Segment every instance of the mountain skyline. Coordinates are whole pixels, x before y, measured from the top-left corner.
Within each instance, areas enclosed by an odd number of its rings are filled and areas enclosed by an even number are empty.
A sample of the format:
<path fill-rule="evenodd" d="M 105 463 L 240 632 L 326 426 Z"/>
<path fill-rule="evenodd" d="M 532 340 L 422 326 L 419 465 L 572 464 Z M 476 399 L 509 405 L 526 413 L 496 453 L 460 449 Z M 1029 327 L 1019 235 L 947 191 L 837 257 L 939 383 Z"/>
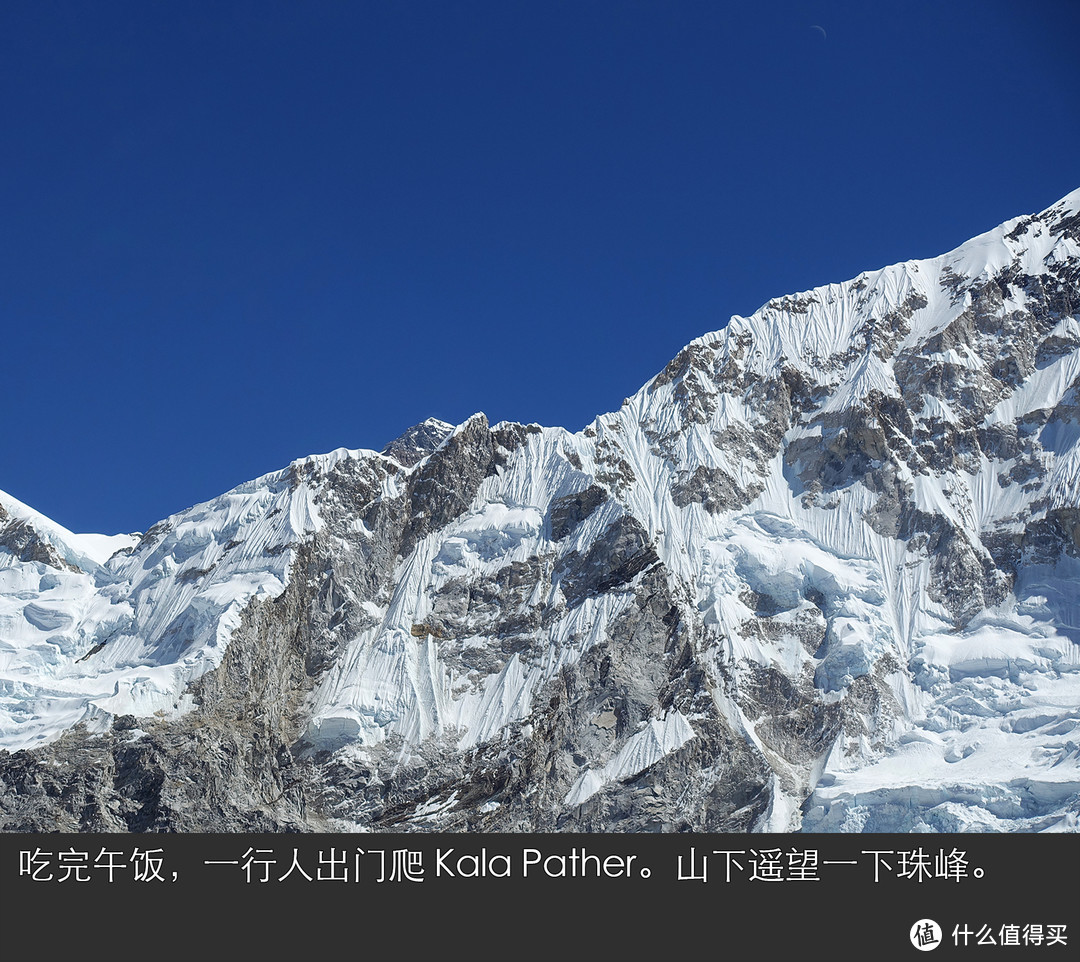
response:
<path fill-rule="evenodd" d="M 1076 831 L 1080 825 L 1080 614 L 1073 588 L 1080 577 L 1080 189 L 1039 213 L 1017 216 L 934 259 L 910 260 L 768 302 L 758 311 L 691 341 L 635 393 L 579 431 L 470 417 L 456 425 L 429 418 L 382 451 L 340 449 L 299 460 L 159 522 L 138 537 L 76 536 L 0 494 L 0 825 L 7 830 L 136 831 Z"/>
<path fill-rule="evenodd" d="M 430 444 L 443 428 L 448 431 L 457 426 L 430 414 L 421 421 L 405 428 L 379 446 L 350 449 L 340 445 L 334 449 L 295 456 L 288 463 L 294 465 L 322 457 L 335 457 L 343 453 L 374 452 L 378 451 L 395 456 L 407 465 L 422 453 L 430 453 Z M 82 545 L 121 545 L 127 535 L 141 536 L 144 531 L 137 530 L 113 532 L 76 530 L 57 524 L 39 505 L 23 501 L 6 492 L 1 491 L 11 503 L 18 505 L 21 513 L 36 519 L 48 529 L 56 530 L 61 538 Z M 800 301 L 831 285 L 818 285 L 802 291 L 791 291 L 767 298 L 753 314 L 758 314 L 772 305 Z M 730 321 L 743 319 L 741 315 L 735 314 L 719 327 L 695 336 L 692 341 L 685 343 L 679 355 L 696 343 L 722 334 Z M 838 283 L 845 284 L 854 282 L 859 277 L 897 265 L 888 265 L 863 271 Z M 1049 205 L 1045 209 L 1072 202 L 1080 188 L 1062 194 L 1057 204 Z M 280 466 L 253 478 L 244 479 L 240 487 L 281 472 Z M 100 563 L 113 552 L 97 547 L 88 554 Z M 200 505 L 201 501 L 153 519 L 155 523 L 163 521 L 174 514 Z M 459 424 L 463 424 L 477 415 L 487 418 L 486 411 L 477 409 Z M 662 371 L 656 370 L 644 384 L 650 384 Z M 928 258 L 913 257 L 897 264 L 920 261 Z M 567 428 L 561 424 L 543 424 L 544 427 Z M 1033 212 L 1023 217 L 1036 217 L 1038 212 Z M 943 251 L 938 257 L 945 257 L 951 251 Z M 595 422 L 602 414 L 593 416 L 590 423 Z M 967 246 L 970 240 L 959 246 Z"/>
<path fill-rule="evenodd" d="M 378 448 L 430 415 L 455 425 L 481 409 L 494 421 L 537 422 L 576 430 L 649 378 L 687 342 L 775 298 L 910 257 L 933 257 L 1022 210 L 1041 210 L 1073 186 L 1064 159 L 1080 153 L 1080 130 L 1066 122 L 1080 93 L 1080 72 L 1069 43 L 1079 21 L 1075 3 L 912 2 L 899 9 L 856 3 L 695 4 L 291 4 L 234 2 L 197 8 L 107 1 L 89 6 L 66 2 L 9 6 L 0 33 L 1 108 L 10 146 L 0 189 L 7 228 L 0 236 L 0 314 L 7 378 L 2 488 L 74 531 L 130 532 L 307 453 L 346 447 Z"/>

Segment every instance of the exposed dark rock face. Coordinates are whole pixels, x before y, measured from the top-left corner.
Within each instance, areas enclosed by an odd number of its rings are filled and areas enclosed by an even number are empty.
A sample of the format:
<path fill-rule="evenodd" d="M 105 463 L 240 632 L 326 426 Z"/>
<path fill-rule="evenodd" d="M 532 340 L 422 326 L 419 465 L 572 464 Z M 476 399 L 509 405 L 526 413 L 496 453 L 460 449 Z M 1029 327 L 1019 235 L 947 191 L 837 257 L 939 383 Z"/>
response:
<path fill-rule="evenodd" d="M 407 492 L 409 517 L 403 533 L 400 552 L 404 556 L 411 552 L 419 540 L 432 531 L 443 527 L 463 513 L 471 504 L 495 454 L 495 447 L 486 418 L 481 414 L 470 419 L 435 452 L 410 479 Z"/>
<path fill-rule="evenodd" d="M 583 491 L 554 500 L 550 508 L 551 537 L 553 541 L 559 541 L 574 531 L 574 529 L 608 499 L 606 491 L 600 486 L 592 485 Z"/>
<path fill-rule="evenodd" d="M 734 477 L 722 468 L 709 468 L 700 464 L 687 480 L 676 484 L 672 489 L 672 499 L 677 506 L 684 507 L 692 503 L 699 503 L 712 515 L 743 507 L 752 501 L 760 491 L 760 487 L 752 486 L 748 489 L 742 487 Z"/>
<path fill-rule="evenodd" d="M 658 561 L 655 551 L 647 542 L 647 533 L 633 517 L 624 516 L 607 528 L 584 556 L 575 551 L 563 557 L 555 571 L 555 575 L 571 608 L 576 607 L 588 596 L 602 593 L 631 582 L 637 575 Z"/>
<path fill-rule="evenodd" d="M 412 427 L 386 446 L 381 453 L 392 458 L 404 466 L 409 468 L 436 450 L 441 443 L 453 432 L 453 426 L 436 419 L 429 419 Z"/>
<path fill-rule="evenodd" d="M 11 519 L 6 512 L 0 516 L 0 548 L 6 549 L 21 562 L 38 562 L 53 568 L 71 570 L 78 570 L 61 556 L 54 545 L 40 534 L 29 521 L 18 519 Z"/>
<path fill-rule="evenodd" d="M 656 569 L 638 584 L 633 603 L 613 625 L 609 638 L 572 666 L 565 667 L 537 696 L 530 716 L 508 729 L 507 736 L 461 756 L 449 745 L 432 744 L 403 763 L 399 746 L 388 745 L 376 770 L 355 768 L 338 759 L 326 773 L 328 809 L 339 817 L 370 822 L 376 829 L 424 830 L 432 825 L 429 804 L 433 798 L 447 805 L 437 820 L 441 831 L 602 831 L 615 824 L 628 831 L 741 831 L 750 828 L 767 803 L 768 766 L 722 718 L 708 695 L 706 674 L 696 662 L 692 643 L 683 636 L 678 608 L 671 600 L 662 571 Z M 604 791 L 568 808 L 564 800 L 582 774 L 611 758 L 650 720 L 672 709 L 696 713 L 693 739 L 642 774 L 612 781 Z M 668 790 L 673 783 L 685 787 L 678 799 Z"/>

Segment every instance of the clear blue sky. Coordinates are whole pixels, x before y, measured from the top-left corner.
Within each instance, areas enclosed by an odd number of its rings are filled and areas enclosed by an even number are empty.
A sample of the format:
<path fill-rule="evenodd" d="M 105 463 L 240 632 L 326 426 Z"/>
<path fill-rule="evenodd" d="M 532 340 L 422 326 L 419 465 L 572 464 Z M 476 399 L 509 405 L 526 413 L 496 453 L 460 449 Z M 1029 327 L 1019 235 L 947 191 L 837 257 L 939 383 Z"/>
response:
<path fill-rule="evenodd" d="M 579 429 L 653 376 L 686 342 L 775 297 L 913 257 L 931 257 L 1012 216 L 1041 209 L 1080 184 L 1080 4 L 1072 2 L 787 3 L 571 2 L 53 2 L 9 0 L 0 7 L 0 350 L 3 375 L 0 487 L 76 531 L 132 531 L 301 456 L 342 446 L 378 448 L 429 414 L 457 423 L 472 413 Z"/>

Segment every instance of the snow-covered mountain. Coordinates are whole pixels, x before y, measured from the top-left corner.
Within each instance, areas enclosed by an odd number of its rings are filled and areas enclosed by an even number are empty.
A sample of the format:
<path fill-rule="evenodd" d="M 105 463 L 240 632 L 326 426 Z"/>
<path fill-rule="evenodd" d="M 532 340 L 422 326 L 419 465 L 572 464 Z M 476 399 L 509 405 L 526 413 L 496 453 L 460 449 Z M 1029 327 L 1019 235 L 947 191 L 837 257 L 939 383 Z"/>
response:
<path fill-rule="evenodd" d="M 162 521 L 140 537 L 75 535 L 0 493 L 0 748 L 0 828 L 10 830 L 311 830 L 1078 831 L 1080 814 L 1080 190 L 1038 215 L 1016 218 L 937 258 L 904 263 L 772 302 L 689 345 L 645 387 L 580 432 L 472 418 L 457 427 L 429 419 L 381 451 L 343 450 L 308 458 Z"/>

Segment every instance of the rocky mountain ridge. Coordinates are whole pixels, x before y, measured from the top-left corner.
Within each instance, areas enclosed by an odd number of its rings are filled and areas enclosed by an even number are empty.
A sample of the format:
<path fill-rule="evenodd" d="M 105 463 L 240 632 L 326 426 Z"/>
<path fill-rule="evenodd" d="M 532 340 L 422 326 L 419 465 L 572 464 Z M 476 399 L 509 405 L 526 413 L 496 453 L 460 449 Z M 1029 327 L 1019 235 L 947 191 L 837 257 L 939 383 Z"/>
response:
<path fill-rule="evenodd" d="M 426 830 L 541 831 L 1074 831 L 1080 828 L 1080 325 L 1080 190 L 1039 214 L 1015 219 L 935 259 L 908 262 L 782 299 L 691 343 L 635 395 L 579 432 L 471 418 L 457 427 L 429 419 L 379 452 L 342 450 L 305 459 L 163 521 L 137 539 L 86 541 L 0 495 L 0 748 L 0 827 L 5 830 L 190 831 Z"/>

